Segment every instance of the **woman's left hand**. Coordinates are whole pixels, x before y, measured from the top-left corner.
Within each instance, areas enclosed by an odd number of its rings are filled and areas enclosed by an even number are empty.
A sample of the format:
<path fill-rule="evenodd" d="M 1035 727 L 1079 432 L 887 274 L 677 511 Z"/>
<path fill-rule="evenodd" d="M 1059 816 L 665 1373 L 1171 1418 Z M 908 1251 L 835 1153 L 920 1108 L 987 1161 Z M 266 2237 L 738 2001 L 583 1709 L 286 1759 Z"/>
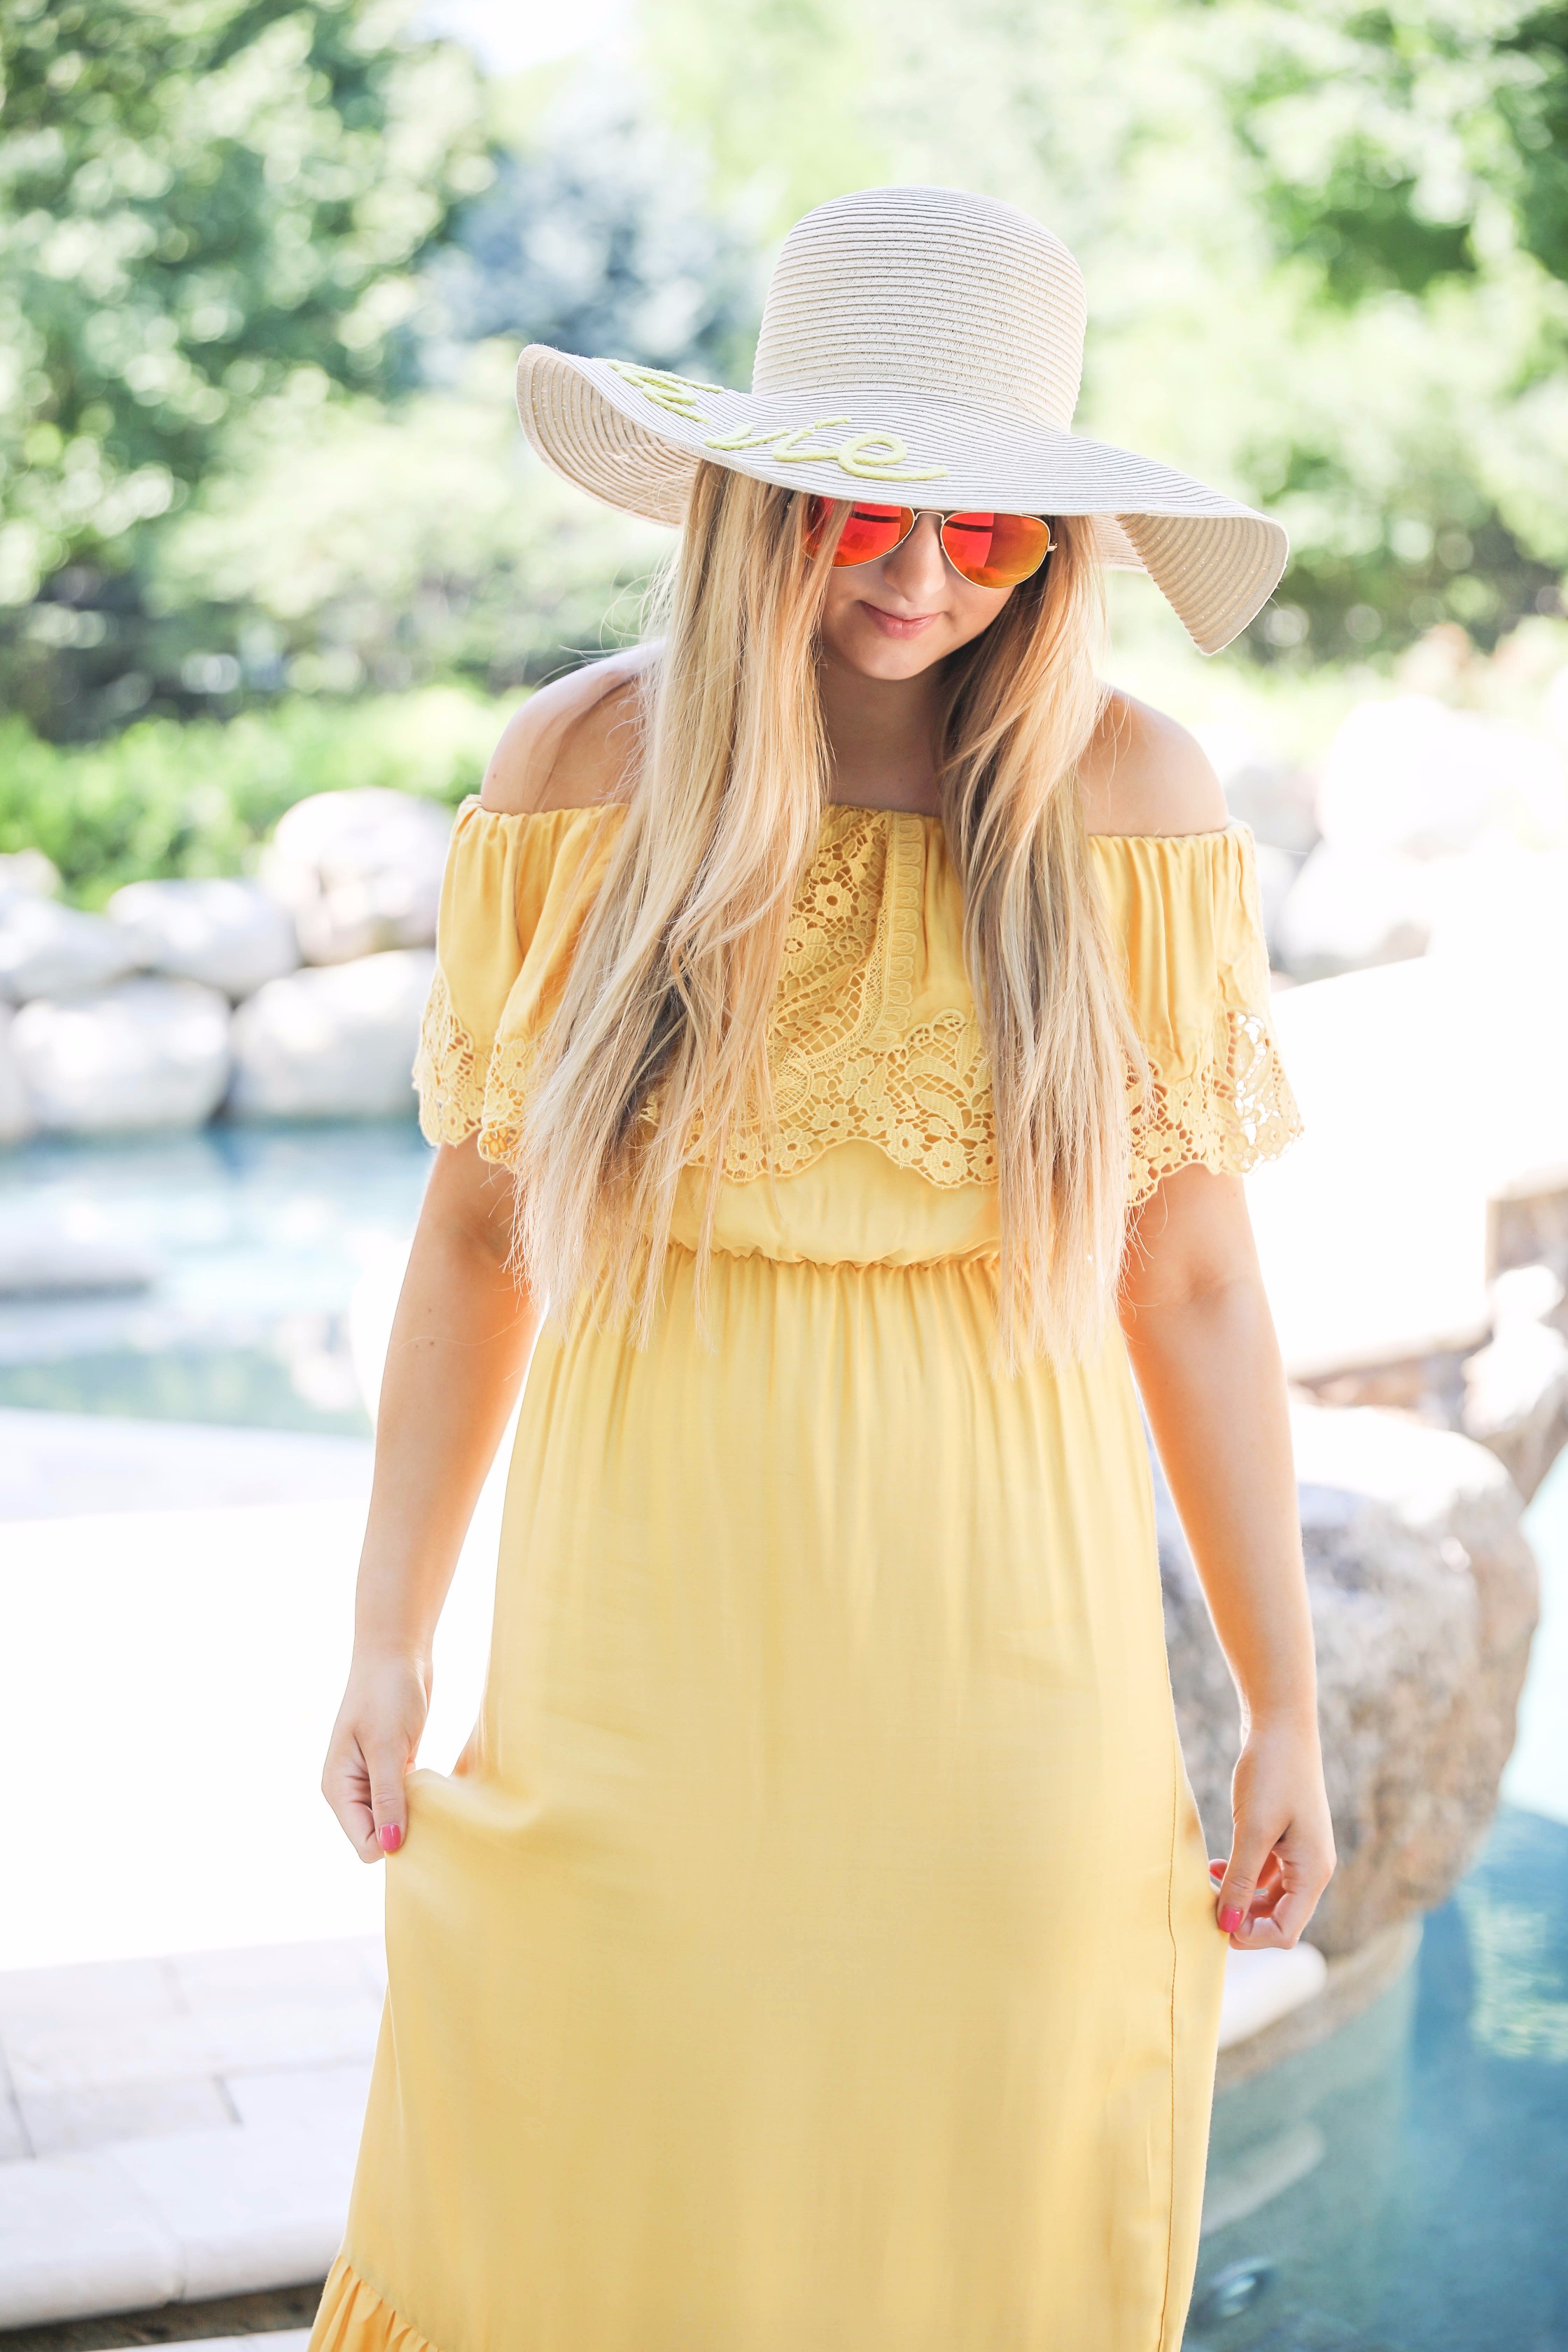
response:
<path fill-rule="evenodd" d="M 1335 1850 L 1316 1726 L 1253 1722 L 1232 1778 L 1233 1842 L 1228 1864 L 1210 1865 L 1225 1874 L 1216 1896 L 1216 1916 L 1234 1949 L 1292 1948 L 1303 1932 L 1335 1867 Z"/>

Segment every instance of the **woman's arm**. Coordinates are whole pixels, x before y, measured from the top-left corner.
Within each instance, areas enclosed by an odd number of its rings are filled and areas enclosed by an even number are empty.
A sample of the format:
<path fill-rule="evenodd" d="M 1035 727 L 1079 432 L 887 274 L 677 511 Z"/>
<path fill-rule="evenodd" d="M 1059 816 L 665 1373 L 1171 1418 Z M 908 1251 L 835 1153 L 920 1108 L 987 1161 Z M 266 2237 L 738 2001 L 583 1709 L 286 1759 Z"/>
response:
<path fill-rule="evenodd" d="M 1191 1166 L 1169 1175 L 1133 1222 L 1121 1299 L 1121 1324 L 1154 1439 L 1242 1704 L 1243 1746 L 1233 1780 L 1233 1846 L 1217 1901 L 1220 1923 L 1238 1948 L 1295 1945 L 1332 1872 L 1335 1857 L 1319 1744 L 1313 1644 L 1301 1549 L 1284 1376 L 1239 1179 Z"/>
<path fill-rule="evenodd" d="M 432 1170 L 393 1325 L 380 1396 L 372 1496 L 356 1592 L 354 1644 L 348 1683 L 323 1767 L 322 1790 L 348 1836 L 367 1863 L 398 1848 L 406 1826 L 404 1777 L 414 1762 L 430 1702 L 432 1639 L 475 1503 L 522 1380 L 540 1318 L 531 1296 L 515 1285 L 505 1265 L 510 1240 L 511 1179 L 506 1171 L 481 1160 L 472 1136 L 459 1146 L 442 1145 Z"/>
<path fill-rule="evenodd" d="M 511 1236 L 512 1180 L 504 1170 L 480 1160 L 474 1138 L 437 1151 L 393 1326 L 380 1399 L 372 1498 L 357 1588 L 354 1648 L 349 1679 L 323 1769 L 322 1790 L 353 1843 L 368 1863 L 399 1847 L 407 1826 L 403 1779 L 413 1764 L 428 1710 L 433 1635 L 479 1492 L 521 1386 L 540 1319 L 531 1297 L 506 1271 Z M 534 692 L 508 722 L 487 769 L 479 795 L 485 809 L 512 815 L 600 803 L 624 793 L 636 745 L 636 677 L 655 648 L 644 648 L 591 664 Z"/>

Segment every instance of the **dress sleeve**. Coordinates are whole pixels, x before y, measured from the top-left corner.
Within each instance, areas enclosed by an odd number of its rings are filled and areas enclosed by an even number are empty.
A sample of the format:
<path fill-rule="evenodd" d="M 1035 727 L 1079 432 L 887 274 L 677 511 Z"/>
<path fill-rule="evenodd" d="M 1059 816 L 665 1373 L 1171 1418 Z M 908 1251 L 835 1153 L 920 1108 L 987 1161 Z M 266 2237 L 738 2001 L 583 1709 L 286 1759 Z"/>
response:
<path fill-rule="evenodd" d="M 414 1070 L 421 1130 L 431 1143 L 457 1143 L 476 1133 L 480 1155 L 496 1161 L 510 1160 L 519 1137 L 532 1054 L 560 997 L 578 935 L 603 870 L 616 810 L 566 809 L 523 815 L 489 811 L 472 795 L 459 806 L 449 845 L 437 916 L 437 955 Z"/>
<path fill-rule="evenodd" d="M 1244 825 L 1184 836 L 1094 836 L 1092 845 L 1114 936 L 1123 945 L 1131 1014 L 1149 1062 L 1150 1090 L 1133 1092 L 1130 1202 L 1135 1205 L 1151 1196 L 1164 1177 L 1188 1163 L 1238 1175 L 1280 1154 L 1301 1131 L 1301 1119 L 1275 1043 L 1269 1010 L 1270 984 L 1252 835 Z"/>

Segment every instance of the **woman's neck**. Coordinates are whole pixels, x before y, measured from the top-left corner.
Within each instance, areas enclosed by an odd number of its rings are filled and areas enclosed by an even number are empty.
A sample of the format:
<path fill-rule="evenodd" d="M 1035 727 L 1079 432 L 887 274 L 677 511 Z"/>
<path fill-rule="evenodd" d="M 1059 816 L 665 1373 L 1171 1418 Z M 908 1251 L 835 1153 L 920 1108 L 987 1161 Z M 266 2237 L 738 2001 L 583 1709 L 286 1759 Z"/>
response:
<path fill-rule="evenodd" d="M 868 677 L 824 652 L 819 665 L 819 691 L 828 750 L 830 801 L 936 814 L 939 806 L 936 779 L 936 739 L 942 688 L 939 665 L 908 679 L 883 680 Z"/>

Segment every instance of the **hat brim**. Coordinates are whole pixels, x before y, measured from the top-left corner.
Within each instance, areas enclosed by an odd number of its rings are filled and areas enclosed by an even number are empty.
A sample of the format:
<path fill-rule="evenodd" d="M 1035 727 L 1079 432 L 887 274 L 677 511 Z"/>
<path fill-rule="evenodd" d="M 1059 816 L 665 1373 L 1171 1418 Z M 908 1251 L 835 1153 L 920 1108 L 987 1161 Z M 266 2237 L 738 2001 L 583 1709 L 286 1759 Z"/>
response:
<path fill-rule="evenodd" d="M 614 508 L 661 523 L 681 522 L 697 463 L 704 459 L 767 481 L 834 498 L 881 496 L 905 504 L 1091 517 L 1100 562 L 1144 571 L 1162 591 L 1199 649 L 1212 654 L 1231 642 L 1268 600 L 1284 569 L 1289 543 L 1279 523 L 1179 472 L 1132 452 L 997 410 L 887 385 L 754 395 L 535 344 L 521 352 L 517 379 L 518 411 L 530 443 L 552 468 Z"/>

